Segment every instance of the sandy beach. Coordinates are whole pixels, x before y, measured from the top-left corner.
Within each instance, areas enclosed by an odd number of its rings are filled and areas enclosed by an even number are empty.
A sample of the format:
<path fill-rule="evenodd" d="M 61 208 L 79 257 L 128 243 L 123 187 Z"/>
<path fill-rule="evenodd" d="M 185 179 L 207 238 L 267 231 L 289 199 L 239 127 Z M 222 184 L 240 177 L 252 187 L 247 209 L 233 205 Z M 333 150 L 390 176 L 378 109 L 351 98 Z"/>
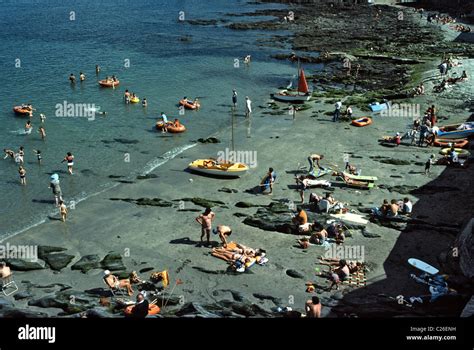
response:
<path fill-rule="evenodd" d="M 63 249 L 43 249 L 38 263 L 45 268 L 23 271 L 13 268 L 19 291 L 8 297 L 0 297 L 0 317 L 22 314 L 32 317 L 51 316 L 77 317 L 83 312 L 90 317 L 124 317 L 113 297 L 110 306 L 101 305 L 100 298 L 108 293 L 102 280 L 103 270 L 118 265 L 114 272 L 124 276 L 135 270 L 143 279 L 148 279 L 150 272 L 168 270 L 172 284 L 158 297 L 160 306 L 171 295 L 160 315 L 167 317 L 279 317 L 276 307 L 289 307 L 304 314 L 304 304 L 313 295 L 306 292 L 305 282 L 312 281 L 323 306 L 322 317 L 374 317 L 441 316 L 458 317 L 472 294 L 472 279 L 465 277 L 448 255 L 460 231 L 472 217 L 472 181 L 474 168 L 458 169 L 435 165 L 430 175 L 424 175 L 424 164 L 432 153 L 438 157 L 439 148 L 402 145 L 394 148 L 382 147 L 377 140 L 384 136 L 406 131 L 413 121 L 412 116 L 385 117 L 365 111 L 366 98 L 381 101 L 383 97 L 403 91 L 423 81 L 427 90 L 424 95 L 390 101 L 420 106 L 422 112 L 434 103 L 438 109 L 438 120 L 441 125 L 465 122 L 472 113 L 474 86 L 471 81 L 456 84 L 444 93 L 433 93 L 433 86 L 439 82 L 438 57 L 416 57 L 403 51 L 397 56 L 423 61 L 415 65 L 401 65 L 400 76 L 392 78 L 398 82 L 405 73 L 411 77 L 402 86 L 382 88 L 392 77 L 384 76 L 383 67 L 392 69 L 397 63 L 389 62 L 378 66 L 362 57 L 358 88 L 345 92 L 353 82 L 331 79 L 330 75 L 342 77 L 341 58 L 327 63 L 327 80 L 314 76 L 316 89 L 313 99 L 305 104 L 308 108 L 297 112 L 295 118 L 289 114 L 285 104 L 265 100 L 253 101 L 253 111 L 250 121 L 243 117 L 243 103 L 238 106 L 233 140 L 237 150 L 253 152 L 257 163 L 240 179 L 222 179 L 203 176 L 186 171 L 187 165 L 195 159 L 213 157 L 231 147 L 231 128 L 213 135 L 220 143 L 197 143 L 154 170 L 143 179 L 116 179 L 129 181 L 77 204 L 64 223 L 55 217 L 22 233 L 4 240 L 1 244 L 58 247 Z M 344 187 L 330 174 L 323 177 L 333 183 L 330 191 L 337 200 L 347 203 L 349 208 L 369 218 L 366 211 L 381 204 L 384 199 L 409 197 L 415 204 L 410 222 L 394 223 L 369 222 L 365 228 L 352 228 L 344 246 L 362 248 L 368 268 L 366 284 L 327 290 L 330 281 L 315 274 L 328 268 L 317 263 L 319 257 L 328 253 L 328 249 L 314 245 L 302 250 L 297 243 L 298 235 L 262 229 L 248 224 L 258 211 L 267 213 L 271 203 L 282 203 L 288 210 L 275 216 L 287 216 L 289 224 L 293 207 L 301 204 L 294 177 L 308 170 L 307 157 L 313 153 L 324 154 L 322 164 L 336 170 L 343 170 L 346 157 L 366 175 L 378 177 L 376 187 L 366 191 Z M 205 208 L 205 201 L 219 201 L 211 205 L 216 217 L 213 225 L 228 224 L 233 230 L 230 240 L 255 248 L 264 248 L 269 261 L 263 266 L 255 265 L 244 273 L 231 272 L 224 261 L 211 256 L 209 247 L 199 246 L 200 228 L 195 219 Z M 435 304 L 410 307 L 398 304 L 395 297 L 428 294 L 427 288 L 410 279 L 411 268 L 406 261 L 412 257 L 428 262 L 450 276 L 450 286 L 458 291 L 458 295 Z M 470 78 L 474 73 L 473 44 L 452 42 L 459 34 L 445 27 L 440 31 L 445 40 L 442 45 L 446 53 L 452 52 L 462 65 L 456 71 L 466 70 Z M 363 128 L 353 127 L 349 121 L 331 122 L 335 100 L 341 98 L 345 108 L 351 100 L 355 116 L 371 116 L 374 124 Z M 272 196 L 247 192 L 257 185 L 269 167 L 275 168 L 277 179 Z M 408 9 L 403 9 L 407 23 L 426 32 L 439 31 L 435 24 L 429 27 Z M 296 34 L 292 46 L 299 56 L 307 57 L 323 49 L 317 45 L 307 48 Z M 310 219 L 324 222 L 327 217 L 308 208 L 309 193 L 325 194 L 326 189 L 316 188 L 306 191 L 304 204 Z M 304 7 L 296 7 L 297 21 L 289 31 L 303 34 L 307 19 L 297 19 Z M 84 272 L 70 268 L 86 256 L 94 256 Z M 329 41 L 324 46 L 331 53 L 340 53 L 344 48 Z M 101 261 L 110 253 L 121 255 L 111 264 Z M 373 90 L 368 89 L 371 75 L 377 83 Z M 336 84 L 343 94 L 337 95 L 329 87 Z M 331 16 L 323 13 L 318 20 L 322 23 Z M 157 199 L 145 206 L 142 198 Z M 214 246 L 218 246 L 218 237 L 211 234 Z M 354 55 L 352 47 L 344 55 Z M 269 128 L 268 119 L 276 120 Z M 277 88 L 269 86 L 269 94 Z M 117 177 L 123 174 L 103 174 Z"/>

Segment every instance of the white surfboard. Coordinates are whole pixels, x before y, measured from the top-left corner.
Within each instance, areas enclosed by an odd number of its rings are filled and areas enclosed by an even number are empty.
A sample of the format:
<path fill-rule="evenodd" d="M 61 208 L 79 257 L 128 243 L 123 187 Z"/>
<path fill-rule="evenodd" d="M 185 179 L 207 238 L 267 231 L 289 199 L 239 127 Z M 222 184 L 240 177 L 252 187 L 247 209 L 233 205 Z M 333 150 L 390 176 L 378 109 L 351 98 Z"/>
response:
<path fill-rule="evenodd" d="M 351 213 L 347 212 L 349 213 L 341 214 L 330 214 L 330 216 L 338 219 L 342 221 L 346 221 L 349 223 L 364 225 L 368 224 L 368 220 L 364 218 L 364 216 L 357 214 Z"/>
<path fill-rule="evenodd" d="M 420 270 L 429 274 L 434 275 L 438 273 L 440 271 L 439 270 L 432 266 L 418 259 L 414 258 L 410 258 L 409 260 L 408 258 L 408 263 L 414 267 Z"/>

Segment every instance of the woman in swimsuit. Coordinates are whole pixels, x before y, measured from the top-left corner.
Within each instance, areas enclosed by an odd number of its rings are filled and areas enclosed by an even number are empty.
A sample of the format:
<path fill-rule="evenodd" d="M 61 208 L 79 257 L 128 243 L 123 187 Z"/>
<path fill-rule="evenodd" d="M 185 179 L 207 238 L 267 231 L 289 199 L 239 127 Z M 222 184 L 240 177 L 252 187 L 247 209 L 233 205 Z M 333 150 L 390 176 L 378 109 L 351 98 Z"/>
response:
<path fill-rule="evenodd" d="M 74 157 L 71 152 L 68 152 L 66 157 L 63 159 L 61 163 L 67 161 L 68 173 L 71 175 L 73 175 L 73 173 Z"/>
<path fill-rule="evenodd" d="M 19 173 L 20 178 L 20 182 L 22 185 L 26 185 L 26 170 L 21 166 L 20 166 L 18 171 Z"/>

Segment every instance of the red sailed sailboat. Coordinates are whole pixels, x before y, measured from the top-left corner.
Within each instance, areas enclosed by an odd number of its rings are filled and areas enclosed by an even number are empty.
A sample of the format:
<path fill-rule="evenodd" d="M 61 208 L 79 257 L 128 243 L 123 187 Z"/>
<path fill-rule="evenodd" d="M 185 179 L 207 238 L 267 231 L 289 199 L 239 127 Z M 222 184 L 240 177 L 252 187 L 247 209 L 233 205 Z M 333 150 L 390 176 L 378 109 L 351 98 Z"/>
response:
<path fill-rule="evenodd" d="M 297 92 L 286 90 L 281 90 L 280 92 L 271 95 L 274 99 L 279 101 L 293 103 L 302 103 L 309 100 L 311 97 L 311 93 L 310 93 L 303 69 L 299 69 L 299 73 L 298 88 Z"/>

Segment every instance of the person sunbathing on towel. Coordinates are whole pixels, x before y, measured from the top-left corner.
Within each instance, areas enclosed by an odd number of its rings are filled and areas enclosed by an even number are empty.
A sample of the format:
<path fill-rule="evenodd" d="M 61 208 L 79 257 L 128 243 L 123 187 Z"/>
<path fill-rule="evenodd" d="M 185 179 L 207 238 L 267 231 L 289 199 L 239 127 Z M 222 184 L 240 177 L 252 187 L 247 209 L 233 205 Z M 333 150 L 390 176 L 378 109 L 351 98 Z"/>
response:
<path fill-rule="evenodd" d="M 250 264 L 252 261 L 253 257 L 243 254 L 237 253 L 220 248 L 216 248 L 212 250 L 211 255 L 218 258 L 222 259 L 229 263 L 233 264 L 237 262 L 240 262 L 240 264 Z"/>
<path fill-rule="evenodd" d="M 119 280 L 117 276 L 113 275 L 109 270 L 105 270 L 104 273 L 104 277 L 103 277 L 106 284 L 112 289 L 126 288 L 129 295 L 130 297 L 134 293 L 129 279 L 125 279 Z"/>
<path fill-rule="evenodd" d="M 333 286 L 336 286 L 336 290 L 338 290 L 340 282 L 341 282 L 347 279 L 350 275 L 349 267 L 348 266 L 346 260 L 343 259 L 339 261 L 338 267 L 334 269 L 332 268 L 328 271 L 326 273 L 320 272 L 319 275 L 323 277 L 325 273 L 326 274 L 332 282 L 328 289 L 329 290 L 331 290 Z"/>
<path fill-rule="evenodd" d="M 347 265 L 351 274 L 364 270 L 365 265 L 363 262 L 346 260 Z M 318 263 L 322 265 L 331 266 L 331 267 L 338 266 L 340 265 L 341 259 L 331 258 L 325 258 L 321 256 L 319 261 Z"/>

